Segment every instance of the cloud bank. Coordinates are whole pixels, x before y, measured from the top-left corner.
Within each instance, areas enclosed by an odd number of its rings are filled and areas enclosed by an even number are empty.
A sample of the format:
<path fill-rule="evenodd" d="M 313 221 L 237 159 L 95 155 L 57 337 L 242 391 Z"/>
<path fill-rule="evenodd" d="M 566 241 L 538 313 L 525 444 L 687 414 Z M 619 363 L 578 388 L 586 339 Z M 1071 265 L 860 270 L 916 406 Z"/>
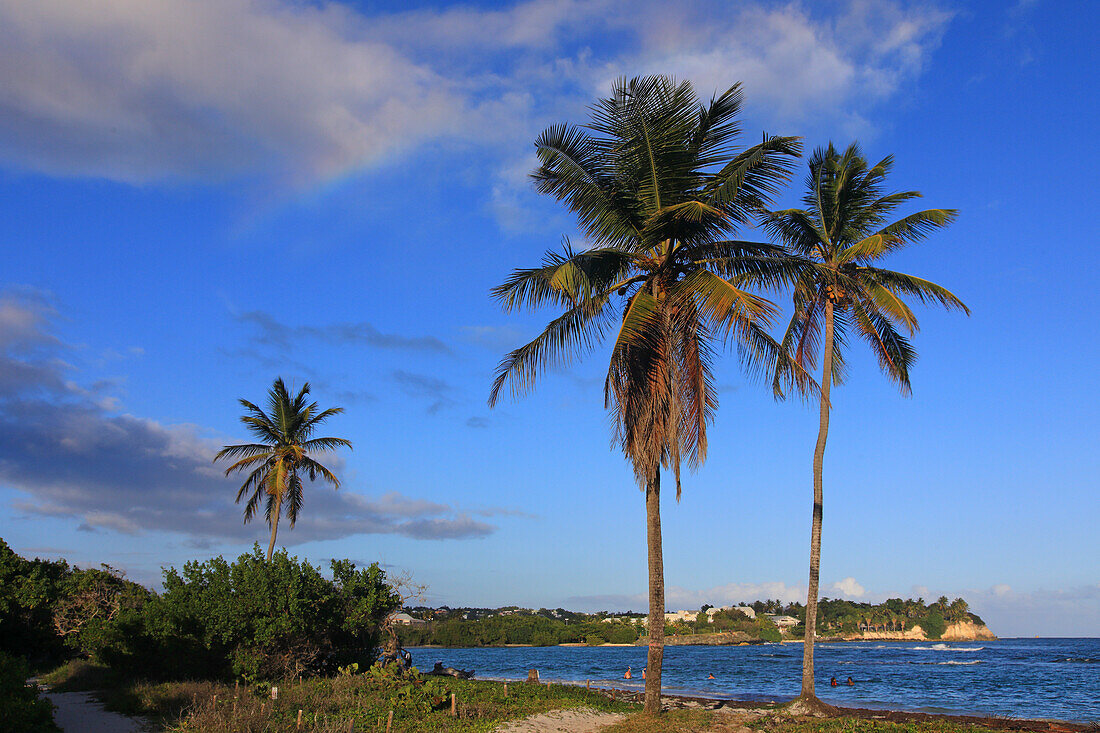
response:
<path fill-rule="evenodd" d="M 50 325 L 57 312 L 46 298 L 25 292 L 0 295 L 0 482 L 25 494 L 13 507 L 29 515 L 71 518 L 85 531 L 111 530 L 131 535 L 160 530 L 185 534 L 193 541 L 246 541 L 263 538 L 263 521 L 243 525 L 240 507 L 231 503 L 241 480 L 228 478 L 210 461 L 221 445 L 195 425 L 169 425 L 114 411 L 114 402 L 95 391 L 78 386 L 69 378 L 76 369 L 63 360 L 69 349 L 51 334 Z M 407 497 L 392 491 L 374 499 L 346 489 L 337 492 L 321 485 L 308 489 L 305 508 L 296 526 L 279 533 L 284 545 L 360 534 L 395 534 L 417 539 L 458 539 L 484 537 L 497 528 L 449 505 Z M 342 466 L 338 458 L 329 457 L 337 470 Z"/>
<path fill-rule="evenodd" d="M 865 130 L 865 114 L 917 79 L 952 15 L 929 4 L 886 0 L 851 0 L 811 12 L 808 5 L 694 0 L 679 3 L 560 0 L 529 0 L 494 10 L 469 7 L 391 13 L 359 11 L 347 4 L 257 0 L 0 0 L 0 162 L 49 175 L 101 177 L 123 182 L 263 180 L 297 188 L 389 162 L 431 143 L 503 148 L 496 200 L 508 210 L 516 163 L 539 128 L 564 117 L 572 119 L 617 76 L 659 72 L 695 80 L 704 96 L 739 79 L 769 125 L 824 119 Z"/>

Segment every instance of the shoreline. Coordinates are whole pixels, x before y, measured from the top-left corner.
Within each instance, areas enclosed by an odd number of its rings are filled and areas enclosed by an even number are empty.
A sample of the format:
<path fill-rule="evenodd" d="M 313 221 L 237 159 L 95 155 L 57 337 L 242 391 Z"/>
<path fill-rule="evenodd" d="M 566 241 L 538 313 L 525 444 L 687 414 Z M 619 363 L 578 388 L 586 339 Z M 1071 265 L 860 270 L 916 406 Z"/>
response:
<path fill-rule="evenodd" d="M 1013 718 L 1002 715 L 986 715 L 959 712 L 949 713 L 930 712 L 883 707 L 873 708 L 848 707 L 827 703 L 839 711 L 839 717 L 845 717 L 892 722 L 939 722 L 972 725 L 998 730 L 1038 733 L 1079 733 L 1096 731 L 1096 723 L 1071 721 L 1053 718 Z M 759 710 L 792 702 L 797 696 L 778 696 L 755 699 L 739 699 L 690 694 L 662 692 L 662 707 L 681 709 L 688 708 L 718 710 L 723 708 L 742 710 Z M 601 685 L 589 688 L 615 700 L 642 703 L 644 699 L 644 689 L 640 684 L 627 687 Z M 576 680 L 552 679 L 539 682 L 542 684 L 557 684 L 578 687 L 588 686 L 585 682 Z M 528 684 L 524 678 L 484 677 L 482 681 Z"/>

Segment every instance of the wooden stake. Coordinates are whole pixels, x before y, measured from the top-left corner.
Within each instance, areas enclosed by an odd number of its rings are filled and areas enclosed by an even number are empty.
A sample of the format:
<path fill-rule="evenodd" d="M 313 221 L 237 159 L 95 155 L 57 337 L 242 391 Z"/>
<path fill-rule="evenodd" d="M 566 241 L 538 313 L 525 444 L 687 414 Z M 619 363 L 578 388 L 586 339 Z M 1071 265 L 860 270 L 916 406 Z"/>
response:
<path fill-rule="evenodd" d="M 263 714 L 265 710 L 266 703 L 261 703 L 260 713 Z"/>
<path fill-rule="evenodd" d="M 590 680 L 586 680 L 586 690 L 589 691 L 591 690 L 590 684 Z"/>
<path fill-rule="evenodd" d="M 299 709 L 297 713 L 297 725 L 296 730 L 300 730 L 302 725 L 303 710 Z"/>
<path fill-rule="evenodd" d="M 346 729 L 347 733 L 354 733 L 354 719 L 349 719 Z"/>
<path fill-rule="evenodd" d="M 456 700 L 455 693 L 451 693 L 451 716 L 454 717 L 456 716 Z"/>
<path fill-rule="evenodd" d="M 386 733 L 390 733 L 392 725 L 394 710 L 390 710 L 388 716 L 386 727 Z"/>
<path fill-rule="evenodd" d="M 217 703 L 217 697 L 219 697 L 215 694 L 213 697 L 213 705 L 216 709 Z"/>
<path fill-rule="evenodd" d="M 508 697 L 508 684 L 509 683 L 505 682 L 503 687 L 504 691 L 504 697 Z"/>

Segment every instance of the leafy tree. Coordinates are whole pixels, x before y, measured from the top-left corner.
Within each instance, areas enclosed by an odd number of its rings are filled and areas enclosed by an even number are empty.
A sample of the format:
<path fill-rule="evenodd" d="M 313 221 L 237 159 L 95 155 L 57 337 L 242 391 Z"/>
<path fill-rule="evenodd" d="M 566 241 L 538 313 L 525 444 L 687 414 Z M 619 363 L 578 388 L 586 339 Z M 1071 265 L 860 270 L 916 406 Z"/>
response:
<path fill-rule="evenodd" d="M 934 607 L 935 610 L 930 611 L 919 623 L 927 638 L 932 639 L 940 639 L 946 629 L 946 622 L 941 612 L 938 608 Z"/>
<path fill-rule="evenodd" d="M 164 572 L 164 592 L 144 607 L 141 628 L 131 628 L 113 651 L 112 665 L 153 677 L 224 677 L 231 674 L 260 679 L 335 672 L 336 667 L 356 663 L 365 668 L 376 658 L 382 621 L 400 601 L 376 563 L 360 570 L 350 560 L 331 560 L 331 581 L 319 569 L 280 550 L 267 560 L 258 545 L 231 564 L 220 556 L 204 562 L 188 562 L 180 572 L 171 567 Z"/>
<path fill-rule="evenodd" d="M 673 471 L 679 498 L 681 461 L 695 469 L 706 458 L 706 430 L 718 403 L 711 368 L 717 340 L 729 339 L 738 344 L 744 361 L 751 366 L 776 356 L 763 325 L 776 313 L 773 305 L 747 289 L 784 280 L 786 258 L 780 248 L 731 240 L 730 236 L 768 202 L 789 175 L 789 163 L 800 150 L 795 138 L 765 137 L 761 143 L 738 153 L 733 147 L 742 100 L 739 84 L 701 105 L 691 85 L 658 75 L 617 81 L 612 96 L 596 103 L 587 127 L 562 124 L 546 129 L 535 143 L 541 165 L 533 175 L 539 191 L 559 198 L 575 213 L 591 245 L 586 249 L 547 253 L 541 267 L 517 270 L 493 293 L 506 310 L 553 305 L 563 310 L 536 339 L 504 356 L 491 389 L 490 404 L 494 404 L 508 383 L 514 395 L 528 391 L 539 373 L 576 360 L 614 331 L 604 402 L 611 412 L 615 439 L 634 468 L 635 478 L 645 494 L 649 577 L 649 635 L 645 711 L 659 713 L 663 649 L 664 577 L 660 514 L 661 469 Z"/>
<path fill-rule="evenodd" d="M 907 395 L 910 391 L 909 371 L 917 355 L 903 331 L 913 334 L 919 325 L 903 295 L 969 312 L 965 305 L 948 290 L 924 279 L 876 267 L 879 260 L 954 220 L 955 210 L 929 208 L 887 224 L 896 207 L 921 195 L 915 191 L 885 194 L 883 184 L 894 162 L 890 155 L 871 168 L 854 142 L 841 154 L 832 145 L 816 151 L 810 161 L 803 204 L 808 208 L 772 212 L 765 217 L 766 230 L 803 260 L 793 288 L 794 312 L 781 344 L 791 360 L 778 363 L 774 376 L 774 388 L 779 395 L 787 385 L 805 392 L 810 386 L 805 375 L 791 371 L 791 364 L 814 369 L 819 345 L 823 348 L 819 427 L 813 462 L 814 499 L 801 699 L 808 704 L 816 704 L 813 671 L 813 644 L 816 620 L 822 510 L 822 464 L 829 424 L 831 384 L 841 382 L 844 374 L 844 350 L 850 334 L 866 340 L 884 372 Z"/>
<path fill-rule="evenodd" d="M 61 730 L 53 721 L 53 705 L 48 699 L 40 698 L 37 685 L 25 683 L 31 673 L 24 660 L 0 651 L 0 730 L 24 733 L 53 733 Z"/>
<path fill-rule="evenodd" d="M 275 544 L 280 516 L 285 511 L 293 529 L 303 501 L 302 473 L 308 475 L 311 481 L 320 478 L 338 489 L 341 483 L 330 470 L 309 455 L 311 451 L 329 451 L 341 447 L 352 448 L 349 440 L 331 437 L 313 437 L 314 430 L 331 416 L 342 413 L 344 408 L 330 408 L 319 412 L 317 402 L 306 403 L 310 388 L 308 381 L 295 398 L 291 397 L 282 379 L 277 377 L 268 394 L 268 413 L 245 399 L 238 400 L 248 412 L 240 419 L 259 442 L 226 446 L 215 456 L 215 462 L 224 458 L 238 458 L 225 470 L 226 475 L 251 470 L 235 498 L 238 503 L 251 492 L 244 511 L 245 522 L 252 520 L 261 500 L 265 499 L 266 518 L 271 528 L 267 559 L 271 559 Z"/>

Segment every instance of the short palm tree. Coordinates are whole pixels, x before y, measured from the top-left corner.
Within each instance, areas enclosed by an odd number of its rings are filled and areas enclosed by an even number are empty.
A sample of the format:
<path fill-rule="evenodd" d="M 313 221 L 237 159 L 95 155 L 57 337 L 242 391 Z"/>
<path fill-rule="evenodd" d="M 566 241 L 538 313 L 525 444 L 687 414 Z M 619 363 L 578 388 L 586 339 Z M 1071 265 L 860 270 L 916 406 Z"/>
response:
<path fill-rule="evenodd" d="M 775 345 L 762 326 L 776 312 L 772 304 L 746 289 L 752 285 L 776 285 L 790 274 L 782 248 L 731 240 L 729 236 L 759 213 L 789 175 L 791 162 L 800 150 L 796 138 L 764 137 L 761 143 L 740 152 L 733 150 L 742 98 L 739 85 L 701 105 L 691 85 L 655 76 L 617 82 L 612 96 L 596 103 L 588 126 L 557 125 L 546 130 L 535 142 L 541 165 L 533 175 L 539 191 L 561 199 L 575 213 L 590 242 L 586 249 L 548 253 L 540 267 L 518 270 L 492 292 L 506 310 L 549 305 L 563 310 L 536 339 L 508 354 L 500 363 L 489 401 L 494 405 L 507 384 L 514 395 L 528 391 L 539 373 L 577 359 L 613 332 L 610 363 L 605 383 L 605 407 L 611 410 L 616 440 L 631 463 L 646 500 L 649 583 L 649 643 L 645 711 L 659 713 L 664 635 L 664 576 L 659 501 L 662 468 L 673 471 L 679 499 L 681 460 L 694 468 L 706 458 L 706 430 L 717 404 L 711 369 L 716 340 L 731 338 L 748 365 L 760 365 L 775 356 Z"/>
<path fill-rule="evenodd" d="M 792 385 L 805 393 L 807 372 L 816 366 L 817 352 L 821 346 L 823 367 L 820 385 L 820 422 L 813 463 L 814 500 L 801 698 L 810 707 L 818 704 L 814 689 L 813 658 L 819 576 L 822 511 L 822 464 L 829 424 L 831 384 L 843 381 L 845 347 L 850 334 L 866 340 L 882 369 L 906 395 L 910 393 L 909 371 L 917 356 L 908 338 L 918 330 L 917 319 L 902 298 L 907 296 L 970 313 L 964 304 L 944 287 L 913 276 L 879 268 L 877 261 L 953 221 L 956 210 L 930 208 L 887 223 L 897 206 L 922 195 L 915 191 L 884 193 L 884 181 L 893 164 L 889 156 L 871 168 L 855 143 L 840 154 L 830 143 L 827 149 L 818 149 L 811 158 L 803 203 L 808 208 L 771 212 L 764 218 L 765 229 L 802 261 L 793 289 L 794 312 L 781 344 L 789 359 L 776 365 L 773 385 L 779 395 Z M 803 366 L 805 373 L 792 372 L 793 365 Z"/>
<path fill-rule="evenodd" d="M 237 504 L 249 494 L 244 511 L 244 522 L 253 519 L 261 500 L 265 501 L 266 518 L 272 530 L 266 559 L 271 560 L 275 545 L 280 517 L 284 510 L 293 528 L 303 502 L 303 474 L 313 481 L 319 477 L 338 489 L 341 483 L 330 470 L 310 456 L 310 452 L 326 452 L 342 447 L 352 448 L 349 440 L 331 437 L 313 437 L 314 431 L 331 416 L 343 413 L 343 408 L 330 408 L 319 412 L 317 402 L 306 402 L 311 388 L 307 381 L 295 397 L 291 397 L 282 379 L 278 377 L 269 391 L 267 412 L 247 400 L 238 400 L 247 412 L 240 418 L 258 442 L 225 446 L 215 457 L 214 462 L 224 458 L 239 459 L 226 469 L 226 475 L 251 469 L 236 497 Z"/>

